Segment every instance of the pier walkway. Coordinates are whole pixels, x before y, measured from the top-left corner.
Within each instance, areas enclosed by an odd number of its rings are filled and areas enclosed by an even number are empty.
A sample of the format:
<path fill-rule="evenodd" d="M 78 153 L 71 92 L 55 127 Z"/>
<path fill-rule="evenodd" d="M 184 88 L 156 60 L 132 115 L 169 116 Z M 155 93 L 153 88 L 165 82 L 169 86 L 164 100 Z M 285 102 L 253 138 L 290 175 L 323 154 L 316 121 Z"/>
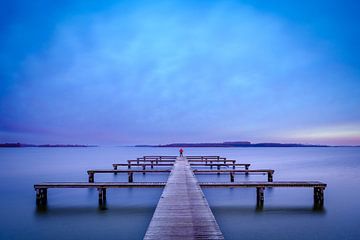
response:
<path fill-rule="evenodd" d="M 180 157 L 176 159 L 175 163 L 151 221 L 146 233 L 144 239 L 224 239 L 219 227 L 212 213 L 200 187 L 186 158 Z"/>

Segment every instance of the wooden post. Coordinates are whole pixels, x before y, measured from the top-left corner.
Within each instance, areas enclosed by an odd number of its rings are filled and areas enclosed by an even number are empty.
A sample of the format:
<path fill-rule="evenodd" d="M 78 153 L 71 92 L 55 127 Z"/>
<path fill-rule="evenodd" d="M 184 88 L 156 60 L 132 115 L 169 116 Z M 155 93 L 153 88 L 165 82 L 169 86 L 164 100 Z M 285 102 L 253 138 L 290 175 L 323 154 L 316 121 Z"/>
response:
<path fill-rule="evenodd" d="M 153 160 L 151 160 L 151 169 L 153 169 Z"/>
<path fill-rule="evenodd" d="M 131 182 L 133 182 L 133 172 L 128 172 L 128 180 L 129 184 Z"/>
<path fill-rule="evenodd" d="M 256 188 L 257 198 L 257 207 L 258 209 L 262 209 L 264 205 L 264 188 L 262 187 L 258 187 Z"/>
<path fill-rule="evenodd" d="M 142 168 L 144 171 L 146 170 L 146 165 L 144 164 L 143 163 Z M 143 171 L 143 175 L 145 175 L 145 172 L 144 173 Z"/>
<path fill-rule="evenodd" d="M 113 165 L 114 170 L 117 170 L 118 168 L 118 166 L 117 165 Z M 118 172 L 114 172 L 115 176 L 117 173 Z"/>
<path fill-rule="evenodd" d="M 324 188 L 318 187 L 314 187 L 314 208 L 319 209 L 321 209 L 323 207 L 324 203 Z"/>
<path fill-rule="evenodd" d="M 268 174 L 268 182 L 273 182 L 273 173 L 269 171 Z"/>
<path fill-rule="evenodd" d="M 47 205 L 47 188 L 37 188 L 36 191 L 36 204 L 38 207 L 42 207 Z"/>
<path fill-rule="evenodd" d="M 234 172 L 230 172 L 230 181 L 233 182 L 234 182 Z"/>
<path fill-rule="evenodd" d="M 102 208 L 102 209 L 106 207 L 106 188 L 98 188 L 99 194 L 99 207 Z"/>
<path fill-rule="evenodd" d="M 88 181 L 89 183 L 93 183 L 94 181 L 94 172 L 88 172 Z"/>
<path fill-rule="evenodd" d="M 128 161 L 128 169 L 132 168 L 131 167 L 131 163 L 132 162 Z"/>
<path fill-rule="evenodd" d="M 213 168 L 212 161 L 210 161 L 210 168 L 212 169 Z"/>
<path fill-rule="evenodd" d="M 245 170 L 249 170 L 249 165 L 245 165 Z M 246 172 L 245 175 L 248 175 L 250 173 Z"/>
<path fill-rule="evenodd" d="M 219 171 L 220 171 L 220 170 L 220 166 L 218 162 L 217 169 Z M 220 175 L 220 172 L 219 172 L 216 174 L 219 175 Z"/>
<path fill-rule="evenodd" d="M 139 158 L 137 158 L 137 164 L 139 164 Z"/>

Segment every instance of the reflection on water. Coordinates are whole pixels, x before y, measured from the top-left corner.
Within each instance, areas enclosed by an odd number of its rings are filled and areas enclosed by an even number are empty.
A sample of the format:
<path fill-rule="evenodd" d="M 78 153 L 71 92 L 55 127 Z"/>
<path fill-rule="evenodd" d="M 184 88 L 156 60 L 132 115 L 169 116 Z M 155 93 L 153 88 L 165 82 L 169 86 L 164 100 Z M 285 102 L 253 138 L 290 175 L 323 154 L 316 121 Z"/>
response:
<path fill-rule="evenodd" d="M 300 206 L 296 207 L 297 206 L 290 206 L 286 207 L 282 206 L 276 206 L 268 207 L 258 211 L 256 210 L 255 206 L 253 207 L 248 206 L 245 206 L 241 207 L 213 207 L 212 210 L 215 213 L 221 212 L 222 214 L 226 214 L 230 216 L 236 217 L 248 215 L 253 215 L 255 211 L 257 213 L 255 214 L 263 215 L 280 214 L 289 215 L 308 214 L 306 215 L 321 214 L 326 214 L 326 209 L 324 208 L 320 210 L 316 210 L 315 211 L 313 207 Z"/>
<path fill-rule="evenodd" d="M 61 216 L 63 217 L 74 216 L 78 216 L 83 215 L 84 217 L 93 215 L 94 214 L 99 214 L 104 215 L 102 214 L 121 215 L 130 215 L 141 214 L 145 212 L 152 212 L 156 209 L 152 207 L 125 207 L 115 206 L 111 207 L 111 211 L 104 211 L 98 208 L 94 207 L 71 207 L 67 206 L 65 207 L 60 207 L 44 209 L 42 210 L 38 208 L 33 208 L 35 209 L 34 214 L 35 217 L 42 217 L 46 216 L 48 218 L 56 218 Z"/>
<path fill-rule="evenodd" d="M 0 149 L 0 185 L 1 189 L 0 210 L 3 216 L 0 220 L 0 239 L 142 239 L 163 189 L 107 189 L 107 210 L 99 210 L 98 205 L 98 193 L 96 189 L 48 189 L 48 207 L 42 210 L 35 208 L 35 194 L 32 184 L 43 181 L 67 181 L 72 182 L 88 180 L 86 169 L 111 169 L 111 164 L 115 162 L 120 163 L 144 155 L 175 155 L 178 149 L 166 148 L 143 148 L 102 147 L 98 148 L 40 148 Z M 301 239 L 360 239 L 360 231 L 357 225 L 360 218 L 357 200 L 360 194 L 360 148 L 195 148 L 185 150 L 185 154 L 202 155 L 220 155 L 233 159 L 237 159 L 239 163 L 251 163 L 251 169 L 275 169 L 274 180 L 316 180 L 325 182 L 329 185 L 325 191 L 325 207 L 320 211 L 313 209 L 313 188 L 269 188 L 265 190 L 264 208 L 260 211 L 256 209 L 256 190 L 251 188 L 217 189 L 206 188 L 203 191 L 226 239 Z M 166 181 L 168 174 L 134 174 L 134 181 Z M 200 182 L 229 182 L 229 174 L 202 175 L 196 175 Z M 95 181 L 127 181 L 127 174 L 96 174 Z M 235 181 L 266 181 L 268 176 L 261 174 L 254 175 L 236 174 Z M 200 170 L 209 168 L 196 167 Z"/>

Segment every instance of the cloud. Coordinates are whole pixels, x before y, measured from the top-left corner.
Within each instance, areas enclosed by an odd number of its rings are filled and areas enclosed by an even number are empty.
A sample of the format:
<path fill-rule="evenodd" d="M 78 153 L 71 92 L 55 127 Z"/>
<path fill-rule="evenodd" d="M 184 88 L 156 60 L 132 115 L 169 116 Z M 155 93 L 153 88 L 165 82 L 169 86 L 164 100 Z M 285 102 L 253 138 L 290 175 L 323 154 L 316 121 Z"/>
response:
<path fill-rule="evenodd" d="M 300 131 L 298 130 L 287 132 L 283 139 L 295 141 L 294 140 L 298 141 L 318 143 L 337 144 L 342 145 L 346 144 L 347 145 L 355 145 L 359 144 L 360 136 L 360 126 L 359 122 L 354 124 L 342 124 L 323 126 L 319 127 L 315 127 Z"/>
<path fill-rule="evenodd" d="M 60 23 L 46 49 L 29 57 L 20 71 L 21 81 L 8 97 L 6 106 L 2 108 L 6 115 L 2 120 L 3 128 L 10 133 L 24 125 L 34 129 L 42 129 L 42 139 L 73 139 L 81 142 L 90 139 L 102 142 L 156 142 L 216 139 L 229 137 L 249 139 L 257 135 L 275 135 L 279 129 L 290 129 L 294 126 L 301 128 L 330 121 L 346 121 L 360 117 L 357 113 L 348 114 L 354 108 L 346 103 L 349 98 L 359 100 L 356 78 L 345 68 L 332 59 L 331 53 L 313 42 L 310 36 L 298 31 L 282 19 L 273 17 L 236 3 L 214 3 L 204 6 L 191 6 L 178 2 L 170 4 L 162 2 L 149 5 L 144 2 L 126 7 L 122 4 L 96 13 L 75 15 Z M 347 83 L 339 84 L 345 78 Z M 330 102 L 334 109 L 327 107 Z M 54 133 L 46 135 L 46 130 Z"/>

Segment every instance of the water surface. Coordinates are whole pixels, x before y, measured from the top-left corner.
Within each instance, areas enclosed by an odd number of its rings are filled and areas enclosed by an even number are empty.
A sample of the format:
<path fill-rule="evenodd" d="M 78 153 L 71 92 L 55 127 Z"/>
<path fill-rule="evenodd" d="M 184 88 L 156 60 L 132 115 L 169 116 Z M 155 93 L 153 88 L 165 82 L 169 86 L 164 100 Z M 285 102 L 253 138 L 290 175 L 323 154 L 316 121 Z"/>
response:
<path fill-rule="evenodd" d="M 177 155 L 177 149 L 170 148 L 98 147 L 94 148 L 0 148 L 0 185 L 1 189 L 0 210 L 2 216 L 0 220 L 0 239 L 137 239 L 141 239 L 145 233 L 162 191 L 161 189 L 109 189 L 107 196 L 107 211 L 99 210 L 97 206 L 97 191 L 86 189 L 50 189 L 48 193 L 48 207 L 46 211 L 37 211 L 35 203 L 34 183 L 45 181 L 87 181 L 86 169 L 110 169 L 113 162 L 121 162 L 145 155 Z M 204 155 L 220 155 L 246 163 L 252 163 L 251 169 L 269 168 L 275 170 L 274 180 L 316 180 L 326 182 L 328 186 L 325 192 L 325 206 L 323 211 L 314 211 L 312 207 L 313 196 L 310 188 L 274 188 L 265 190 L 265 208 L 261 211 L 257 211 L 255 205 L 255 189 L 204 189 L 205 195 L 226 239 L 360 239 L 358 199 L 360 195 L 360 148 L 347 148 L 199 148 L 185 149 L 185 154 Z M 168 174 L 135 174 L 135 181 L 166 181 Z M 94 181 L 127 181 L 127 175 L 97 174 Z M 229 181 L 229 175 L 200 175 L 198 181 Z M 255 180 L 267 180 L 266 175 L 236 175 L 235 181 Z"/>

